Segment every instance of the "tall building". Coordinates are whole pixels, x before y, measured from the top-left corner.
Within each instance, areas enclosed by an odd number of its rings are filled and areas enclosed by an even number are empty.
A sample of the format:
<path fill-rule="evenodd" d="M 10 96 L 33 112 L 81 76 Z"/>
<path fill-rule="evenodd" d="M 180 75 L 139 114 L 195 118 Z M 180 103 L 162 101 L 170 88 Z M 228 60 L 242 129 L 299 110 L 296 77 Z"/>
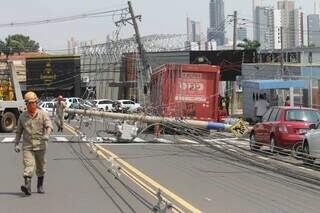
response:
<path fill-rule="evenodd" d="M 320 21 L 319 14 L 312 14 L 307 16 L 307 22 L 308 40 L 308 46 L 311 47 L 311 46 L 320 47 Z"/>
<path fill-rule="evenodd" d="M 302 47 L 304 43 L 304 15 L 301 9 L 296 9 L 292 12 L 293 20 L 293 33 L 290 33 L 291 37 L 292 35 L 292 41 L 289 43 L 292 43 L 292 47 Z"/>
<path fill-rule="evenodd" d="M 256 13 L 255 18 L 256 16 L 255 36 L 256 40 L 261 44 L 261 49 L 280 49 L 281 47 L 281 10 L 278 10 L 271 7 L 256 7 Z"/>
<path fill-rule="evenodd" d="M 187 38 L 189 42 L 200 42 L 201 40 L 201 27 L 200 22 L 194 21 L 187 17 L 187 34 L 188 38 Z"/>
<path fill-rule="evenodd" d="M 261 49 L 271 49 L 275 48 L 274 35 L 274 9 L 269 7 L 256 7 L 256 13 L 255 15 L 256 19 L 255 36 L 255 40 L 259 41 L 261 45 Z"/>
<path fill-rule="evenodd" d="M 242 41 L 245 39 L 248 39 L 247 32 L 247 28 L 245 27 L 241 27 L 237 29 L 237 40 Z"/>
<path fill-rule="evenodd" d="M 252 0 L 252 10 L 253 26 L 253 40 L 257 40 L 256 36 L 255 38 L 256 34 L 256 27 L 257 23 L 256 16 L 256 9 L 257 7 L 261 7 L 263 6 L 263 2 L 265 1 L 261 0 Z"/>
<path fill-rule="evenodd" d="M 273 30 L 273 41 L 274 43 L 273 48 L 276 49 L 281 49 L 281 10 L 278 10 L 274 9 L 273 12 L 273 24 L 272 22 Z"/>
<path fill-rule="evenodd" d="M 316 14 L 320 15 L 320 0 L 314 0 L 314 14 Z"/>
<path fill-rule="evenodd" d="M 286 48 L 294 48 L 295 46 L 295 34 L 294 36 L 295 31 L 294 26 L 294 1 L 288 0 L 277 1 L 277 9 L 281 11 L 281 23 L 282 29 L 283 47 Z"/>
<path fill-rule="evenodd" d="M 223 45 L 225 40 L 225 22 L 224 5 L 224 1 L 222 0 L 210 0 L 209 7 L 210 26 L 208 30 L 207 35 L 208 41 L 215 40 L 217 43 L 217 45 Z"/>

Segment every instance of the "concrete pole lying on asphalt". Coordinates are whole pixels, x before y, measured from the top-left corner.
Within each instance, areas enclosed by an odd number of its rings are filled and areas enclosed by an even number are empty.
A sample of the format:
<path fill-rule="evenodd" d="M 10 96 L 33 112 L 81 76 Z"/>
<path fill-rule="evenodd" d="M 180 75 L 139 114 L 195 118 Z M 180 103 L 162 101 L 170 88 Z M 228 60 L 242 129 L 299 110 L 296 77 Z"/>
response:
<path fill-rule="evenodd" d="M 71 109 L 66 109 L 66 112 L 72 114 L 77 114 L 85 116 L 89 116 L 102 117 L 116 119 L 121 119 L 137 121 L 154 124 L 155 123 L 162 123 L 164 124 L 170 122 L 174 122 L 178 121 L 174 118 L 164 117 L 153 116 L 149 116 L 138 114 L 128 114 L 116 113 L 108 112 L 93 110 Z M 217 122 L 209 121 L 190 120 L 186 119 L 188 120 L 183 120 L 184 123 L 188 124 L 193 127 L 207 129 L 213 129 L 218 130 L 230 131 L 231 125 L 226 124 Z"/>

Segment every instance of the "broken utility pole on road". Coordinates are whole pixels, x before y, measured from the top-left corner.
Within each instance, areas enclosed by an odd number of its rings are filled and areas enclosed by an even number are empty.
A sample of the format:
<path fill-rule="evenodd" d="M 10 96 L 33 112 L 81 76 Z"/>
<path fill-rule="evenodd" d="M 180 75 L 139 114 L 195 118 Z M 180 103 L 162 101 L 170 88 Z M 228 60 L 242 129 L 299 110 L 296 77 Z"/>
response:
<path fill-rule="evenodd" d="M 142 70 L 138 70 L 137 79 L 139 101 L 142 105 L 146 105 L 145 106 L 150 104 L 150 83 L 151 73 L 152 73 L 150 64 L 149 64 L 145 49 L 141 40 L 141 38 L 137 22 L 137 19 L 141 20 L 141 15 L 135 15 L 132 6 L 131 1 L 128 1 L 129 12 L 131 17 L 123 19 L 122 19 L 116 22 L 116 25 L 120 23 L 130 23 L 134 28 L 135 33 L 135 37 L 138 47 L 138 53 L 139 53 L 142 64 Z"/>

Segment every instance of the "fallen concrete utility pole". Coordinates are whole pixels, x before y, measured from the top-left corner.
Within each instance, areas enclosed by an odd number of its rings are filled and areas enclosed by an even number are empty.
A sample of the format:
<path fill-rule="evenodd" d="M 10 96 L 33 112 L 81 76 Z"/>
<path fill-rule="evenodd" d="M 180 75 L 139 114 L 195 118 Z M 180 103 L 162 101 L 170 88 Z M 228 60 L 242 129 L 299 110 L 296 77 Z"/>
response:
<path fill-rule="evenodd" d="M 127 114 L 117 113 L 107 112 L 92 110 L 70 109 L 66 109 L 66 112 L 72 114 L 76 114 L 85 116 L 104 117 L 104 118 L 121 119 L 127 120 L 138 121 L 148 123 L 162 123 L 164 124 L 170 122 L 174 122 L 179 121 L 174 118 L 162 117 L 153 116 L 149 116 L 138 114 Z M 231 125 L 222 123 L 209 121 L 189 120 L 183 120 L 183 122 L 197 128 L 210 129 L 216 129 L 227 131 L 231 131 Z"/>

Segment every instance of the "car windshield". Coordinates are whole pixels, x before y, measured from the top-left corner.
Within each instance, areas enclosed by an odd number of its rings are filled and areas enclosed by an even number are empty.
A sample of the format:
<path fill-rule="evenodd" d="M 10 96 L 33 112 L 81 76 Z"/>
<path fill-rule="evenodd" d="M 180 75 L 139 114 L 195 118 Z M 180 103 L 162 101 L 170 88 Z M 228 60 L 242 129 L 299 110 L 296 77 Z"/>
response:
<path fill-rule="evenodd" d="M 134 102 L 130 101 L 123 101 L 123 104 L 134 104 Z"/>
<path fill-rule="evenodd" d="M 47 103 L 47 108 L 53 108 L 54 106 L 54 104 L 52 103 Z"/>
<path fill-rule="evenodd" d="M 292 110 L 288 110 L 286 113 L 286 121 L 298 121 L 305 122 L 316 123 L 320 121 L 320 115 L 318 111 L 307 110 L 303 110 L 296 109 Z"/>

